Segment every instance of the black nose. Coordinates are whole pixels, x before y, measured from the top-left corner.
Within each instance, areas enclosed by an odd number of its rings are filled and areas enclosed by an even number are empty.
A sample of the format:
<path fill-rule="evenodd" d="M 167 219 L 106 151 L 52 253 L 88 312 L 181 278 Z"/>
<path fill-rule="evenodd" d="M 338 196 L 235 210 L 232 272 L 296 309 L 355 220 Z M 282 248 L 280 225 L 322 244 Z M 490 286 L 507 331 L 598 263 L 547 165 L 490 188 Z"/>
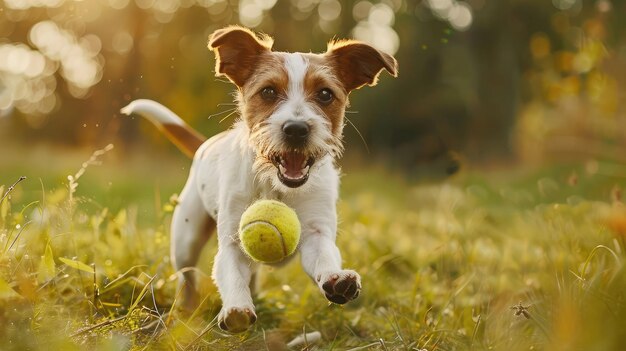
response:
<path fill-rule="evenodd" d="M 287 121 L 283 126 L 283 131 L 286 139 L 288 143 L 295 145 L 300 145 L 304 143 L 309 134 L 310 129 L 307 123 L 300 121 Z"/>

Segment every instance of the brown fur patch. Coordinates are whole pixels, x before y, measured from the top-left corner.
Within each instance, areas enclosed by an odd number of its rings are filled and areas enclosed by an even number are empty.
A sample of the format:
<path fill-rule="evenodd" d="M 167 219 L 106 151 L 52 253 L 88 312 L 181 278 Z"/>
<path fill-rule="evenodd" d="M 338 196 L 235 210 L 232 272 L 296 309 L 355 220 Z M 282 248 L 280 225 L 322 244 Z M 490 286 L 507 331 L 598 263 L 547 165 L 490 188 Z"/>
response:
<path fill-rule="evenodd" d="M 284 60 L 279 53 L 270 52 L 260 55 L 256 69 L 240 91 L 239 96 L 239 103 L 242 116 L 250 129 L 270 117 L 278 104 L 286 98 L 289 80 L 284 64 Z M 317 54 L 303 54 L 309 62 L 304 81 L 304 90 L 307 102 L 316 107 L 319 113 L 327 118 L 331 123 L 333 136 L 340 137 L 342 132 L 344 112 L 348 102 L 346 89 L 332 67 L 334 62 L 323 55 Z M 324 88 L 331 89 L 334 99 L 329 105 L 320 104 L 317 100 L 317 93 Z M 269 102 L 263 99 L 259 93 L 264 87 L 271 87 L 275 89 L 278 95 L 277 101 Z"/>
<path fill-rule="evenodd" d="M 241 114 L 248 127 L 252 129 L 271 116 L 279 103 L 287 98 L 288 78 L 281 53 L 271 52 L 273 41 L 271 37 L 264 35 L 257 35 L 248 29 L 237 26 L 230 26 L 215 32 L 210 36 L 209 46 L 216 54 L 216 76 L 226 76 L 239 87 L 238 100 Z M 331 122 L 332 134 L 340 139 L 343 127 L 345 108 L 349 105 L 348 94 L 364 85 L 375 85 L 381 71 L 385 69 L 393 76 L 397 76 L 397 61 L 391 56 L 363 43 L 356 41 L 333 41 L 328 44 L 327 52 L 323 54 L 302 54 L 310 62 L 303 82 L 307 101 Z M 318 92 L 326 87 L 332 91 L 334 99 L 330 104 L 322 104 L 317 99 Z M 264 87 L 273 87 L 278 95 L 276 101 L 266 101 L 259 93 Z"/>
<path fill-rule="evenodd" d="M 174 124 L 163 124 L 159 126 L 173 143 L 189 157 L 193 157 L 196 151 L 206 139 L 206 138 L 191 128 Z"/>
<path fill-rule="evenodd" d="M 281 58 L 275 53 L 270 52 L 263 55 L 259 58 L 259 62 L 257 68 L 249 80 L 240 91 L 239 104 L 242 116 L 250 129 L 270 116 L 274 111 L 277 105 L 287 97 L 288 76 Z M 271 87 L 275 89 L 278 95 L 276 100 L 272 102 L 264 100 L 260 95 L 261 90 L 266 87 Z"/>
<path fill-rule="evenodd" d="M 259 63 L 259 59 L 261 54 L 270 52 L 273 41 L 270 36 L 258 36 L 247 28 L 236 26 L 230 26 L 216 31 L 210 36 L 208 47 L 214 51 L 216 59 L 216 76 L 225 76 L 239 87 L 242 87 L 250 77 Z"/>
<path fill-rule="evenodd" d="M 391 56 L 374 48 L 369 45 L 356 41 L 346 40 L 348 41 L 333 41 L 328 44 L 328 49 L 326 55 L 331 62 L 336 73 L 348 91 L 357 89 L 364 85 L 376 85 L 380 72 L 384 69 L 388 71 L 392 76 L 397 77 L 398 64 L 396 60 Z"/>
<path fill-rule="evenodd" d="M 331 67 L 331 63 L 327 59 L 320 55 L 310 54 L 306 56 L 309 60 L 309 67 L 306 73 L 304 81 L 304 88 L 307 99 L 317 106 L 319 110 L 331 123 L 333 135 L 337 137 L 341 135 L 342 131 L 345 109 L 348 103 L 346 90 L 339 79 L 334 73 Z M 324 88 L 330 89 L 334 98 L 330 104 L 326 105 L 317 102 L 317 94 Z"/>

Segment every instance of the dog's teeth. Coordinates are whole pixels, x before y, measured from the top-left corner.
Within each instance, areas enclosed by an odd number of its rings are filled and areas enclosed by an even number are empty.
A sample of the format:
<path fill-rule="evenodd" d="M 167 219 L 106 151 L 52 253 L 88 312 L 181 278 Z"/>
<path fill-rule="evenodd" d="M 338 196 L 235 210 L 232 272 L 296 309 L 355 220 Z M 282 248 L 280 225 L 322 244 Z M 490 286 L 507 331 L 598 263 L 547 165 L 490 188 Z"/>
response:
<path fill-rule="evenodd" d="M 305 175 L 308 173 L 310 166 L 307 165 L 306 167 L 302 169 L 302 174 Z"/>
<path fill-rule="evenodd" d="M 286 172 L 286 168 L 284 167 L 282 163 L 280 164 L 279 165 L 279 169 L 282 174 L 285 174 Z"/>
<path fill-rule="evenodd" d="M 305 167 L 307 163 L 307 159 L 304 159 L 301 165 L 301 168 L 304 168 Z"/>

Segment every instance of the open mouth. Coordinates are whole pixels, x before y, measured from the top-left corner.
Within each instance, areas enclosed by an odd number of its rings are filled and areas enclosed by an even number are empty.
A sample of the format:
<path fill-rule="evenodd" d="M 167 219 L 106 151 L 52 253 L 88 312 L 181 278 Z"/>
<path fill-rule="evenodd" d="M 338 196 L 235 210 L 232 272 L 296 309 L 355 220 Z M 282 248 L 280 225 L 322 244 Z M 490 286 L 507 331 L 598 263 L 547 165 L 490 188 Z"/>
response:
<path fill-rule="evenodd" d="M 311 166 L 312 166 L 315 160 L 314 158 L 301 153 L 297 151 L 290 151 L 277 154 L 272 158 L 273 164 L 277 167 L 279 180 L 285 185 L 291 188 L 296 188 L 306 183 L 308 179 Z"/>

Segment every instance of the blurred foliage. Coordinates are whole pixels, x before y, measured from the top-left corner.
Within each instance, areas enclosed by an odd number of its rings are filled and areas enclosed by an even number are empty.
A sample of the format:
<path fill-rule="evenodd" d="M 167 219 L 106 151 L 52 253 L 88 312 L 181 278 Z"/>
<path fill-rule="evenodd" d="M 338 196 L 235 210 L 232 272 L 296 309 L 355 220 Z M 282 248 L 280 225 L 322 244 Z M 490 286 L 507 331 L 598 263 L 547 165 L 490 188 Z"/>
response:
<path fill-rule="evenodd" d="M 396 55 L 401 66 L 399 79 L 384 77 L 377 88 L 354 92 L 348 118 L 363 135 L 373 155 L 415 173 L 421 163 L 439 163 L 445 170 L 454 156 L 448 152 L 451 148 L 472 159 L 518 156 L 525 160 L 544 161 L 544 155 L 580 157 L 601 153 L 617 158 L 616 150 L 625 143 L 624 118 L 623 95 L 626 55 L 626 28 L 619 15 L 626 12 L 625 2 L 608 0 L 347 0 L 240 0 L 5 0 L 0 7 L 0 116 L 0 137 L 57 141 L 74 145 L 132 144 L 145 133 L 138 133 L 138 122 L 121 117 L 118 109 L 134 98 L 153 98 L 167 105 L 209 136 L 227 127 L 230 106 L 232 86 L 213 77 L 213 58 L 206 48 L 207 35 L 226 24 L 240 23 L 275 36 L 277 51 L 323 51 L 328 40 L 334 37 L 355 37 Z M 357 132 L 350 125 L 346 130 L 349 155 L 366 153 Z"/>

